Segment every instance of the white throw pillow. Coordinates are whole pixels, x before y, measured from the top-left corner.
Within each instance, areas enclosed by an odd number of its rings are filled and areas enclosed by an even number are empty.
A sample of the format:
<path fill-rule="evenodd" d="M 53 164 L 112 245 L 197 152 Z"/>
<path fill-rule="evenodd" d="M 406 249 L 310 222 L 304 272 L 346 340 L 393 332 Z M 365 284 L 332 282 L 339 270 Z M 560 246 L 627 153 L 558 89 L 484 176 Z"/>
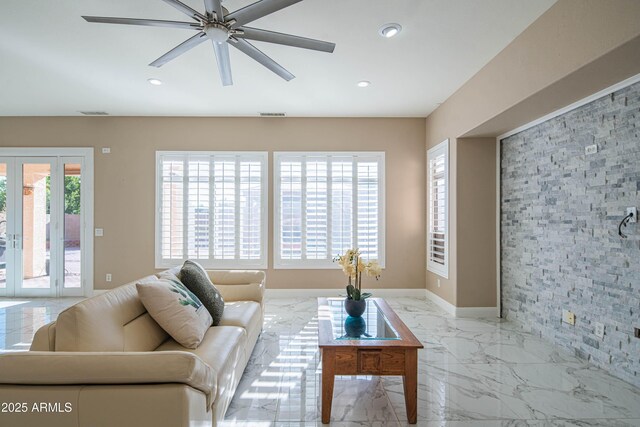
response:
<path fill-rule="evenodd" d="M 197 297 L 182 284 L 175 276 L 164 275 L 160 278 L 137 283 L 136 285 L 140 300 L 152 318 L 176 341 L 186 348 L 194 349 L 199 345 L 208 329 L 212 324 L 212 318 L 208 311 Z"/>

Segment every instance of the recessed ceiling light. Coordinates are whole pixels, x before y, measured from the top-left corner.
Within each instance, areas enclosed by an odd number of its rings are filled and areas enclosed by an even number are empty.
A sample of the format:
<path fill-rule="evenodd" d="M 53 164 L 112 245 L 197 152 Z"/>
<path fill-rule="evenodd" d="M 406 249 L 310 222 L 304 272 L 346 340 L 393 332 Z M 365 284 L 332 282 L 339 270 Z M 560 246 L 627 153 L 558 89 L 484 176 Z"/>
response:
<path fill-rule="evenodd" d="M 146 80 L 152 85 L 157 86 L 164 84 L 163 83 L 161 80 L 154 78 L 150 78 Z"/>
<path fill-rule="evenodd" d="M 371 82 L 369 81 L 361 81 L 357 83 L 357 86 L 362 88 L 370 86 Z"/>
<path fill-rule="evenodd" d="M 382 36 L 386 38 L 391 38 L 399 34 L 402 29 L 401 25 L 400 25 L 396 23 L 388 23 L 390 24 L 385 24 L 381 29 L 380 27 L 379 34 Z"/>

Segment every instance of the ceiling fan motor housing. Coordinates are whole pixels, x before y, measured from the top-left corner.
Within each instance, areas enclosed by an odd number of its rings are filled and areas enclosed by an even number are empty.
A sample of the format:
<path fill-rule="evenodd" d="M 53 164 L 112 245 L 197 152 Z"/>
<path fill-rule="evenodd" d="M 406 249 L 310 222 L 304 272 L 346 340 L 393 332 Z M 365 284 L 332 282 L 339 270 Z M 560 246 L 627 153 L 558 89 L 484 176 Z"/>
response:
<path fill-rule="evenodd" d="M 224 25 L 216 23 L 209 23 L 205 25 L 203 30 L 207 36 L 213 41 L 217 43 L 222 43 L 226 42 L 229 37 L 229 31 Z"/>

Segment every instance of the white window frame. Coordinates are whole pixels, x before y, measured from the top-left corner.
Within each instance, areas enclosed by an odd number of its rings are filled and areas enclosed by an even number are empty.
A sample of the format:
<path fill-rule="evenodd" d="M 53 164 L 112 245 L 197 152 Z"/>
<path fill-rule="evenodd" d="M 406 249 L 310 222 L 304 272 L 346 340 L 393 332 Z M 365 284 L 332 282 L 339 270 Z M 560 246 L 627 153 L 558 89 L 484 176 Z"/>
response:
<path fill-rule="evenodd" d="M 449 232 L 450 228 L 449 191 L 450 186 L 449 165 L 449 139 L 447 139 L 427 151 L 427 181 L 426 185 L 427 195 L 427 211 L 426 209 L 427 219 L 426 251 L 427 257 L 426 262 L 428 271 L 432 272 L 444 278 L 448 278 L 449 274 Z M 445 232 L 444 253 L 445 261 L 444 266 L 431 260 L 430 236 L 431 232 L 431 216 L 432 198 L 430 181 L 431 177 L 430 168 L 430 160 L 441 155 L 444 155 L 445 179 Z"/>
<path fill-rule="evenodd" d="M 379 244 L 378 251 L 379 257 L 377 261 L 381 267 L 385 268 L 385 152 L 316 152 L 311 151 L 307 152 L 274 152 L 273 174 L 274 190 L 273 194 L 274 202 L 273 257 L 274 269 L 340 269 L 339 265 L 332 261 L 334 254 L 327 260 L 283 260 L 280 256 L 281 238 L 280 210 L 280 166 L 282 158 L 293 157 L 336 157 L 340 158 L 351 157 L 377 161 L 379 165 L 378 172 L 378 177 L 380 185 L 379 192 L 378 227 L 379 233 L 378 240 Z"/>
<path fill-rule="evenodd" d="M 260 238 L 261 258 L 257 260 L 243 260 L 235 259 L 199 261 L 205 268 L 216 269 L 243 269 L 247 268 L 264 269 L 268 267 L 268 195 L 269 184 L 268 179 L 268 152 L 230 151 L 156 151 L 156 168 L 155 183 L 156 187 L 155 204 L 155 269 L 162 269 L 171 268 L 181 264 L 188 258 L 188 254 L 184 254 L 183 260 L 162 258 L 161 235 L 161 215 L 162 173 L 161 162 L 163 158 L 174 156 L 191 156 L 195 157 L 212 156 L 245 156 L 257 158 L 261 163 L 261 180 L 262 184 L 261 199 Z M 236 222 L 236 234 L 238 225 Z"/>

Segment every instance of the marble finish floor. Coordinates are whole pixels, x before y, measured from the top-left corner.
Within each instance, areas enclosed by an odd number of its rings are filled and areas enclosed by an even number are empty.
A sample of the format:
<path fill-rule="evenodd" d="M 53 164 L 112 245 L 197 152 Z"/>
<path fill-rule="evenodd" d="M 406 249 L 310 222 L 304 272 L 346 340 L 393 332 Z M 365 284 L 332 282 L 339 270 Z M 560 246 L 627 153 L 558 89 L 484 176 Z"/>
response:
<path fill-rule="evenodd" d="M 517 324 L 496 319 L 463 319 L 451 317 L 429 301 L 410 298 L 388 298 L 388 302 L 426 347 L 419 355 L 418 426 L 490 427 L 504 426 L 640 426 L 640 389 L 617 379 L 521 329 Z M 320 425 L 320 357 L 317 346 L 317 314 L 315 298 L 301 299 L 271 299 L 267 301 L 264 328 L 222 425 L 255 427 Z M 401 377 L 336 377 L 331 422 L 332 426 L 407 426 Z M 60 311 L 78 299 L 36 299 L 14 300 L 0 299 L 0 351 L 27 350 L 36 328 L 54 319 Z"/>

